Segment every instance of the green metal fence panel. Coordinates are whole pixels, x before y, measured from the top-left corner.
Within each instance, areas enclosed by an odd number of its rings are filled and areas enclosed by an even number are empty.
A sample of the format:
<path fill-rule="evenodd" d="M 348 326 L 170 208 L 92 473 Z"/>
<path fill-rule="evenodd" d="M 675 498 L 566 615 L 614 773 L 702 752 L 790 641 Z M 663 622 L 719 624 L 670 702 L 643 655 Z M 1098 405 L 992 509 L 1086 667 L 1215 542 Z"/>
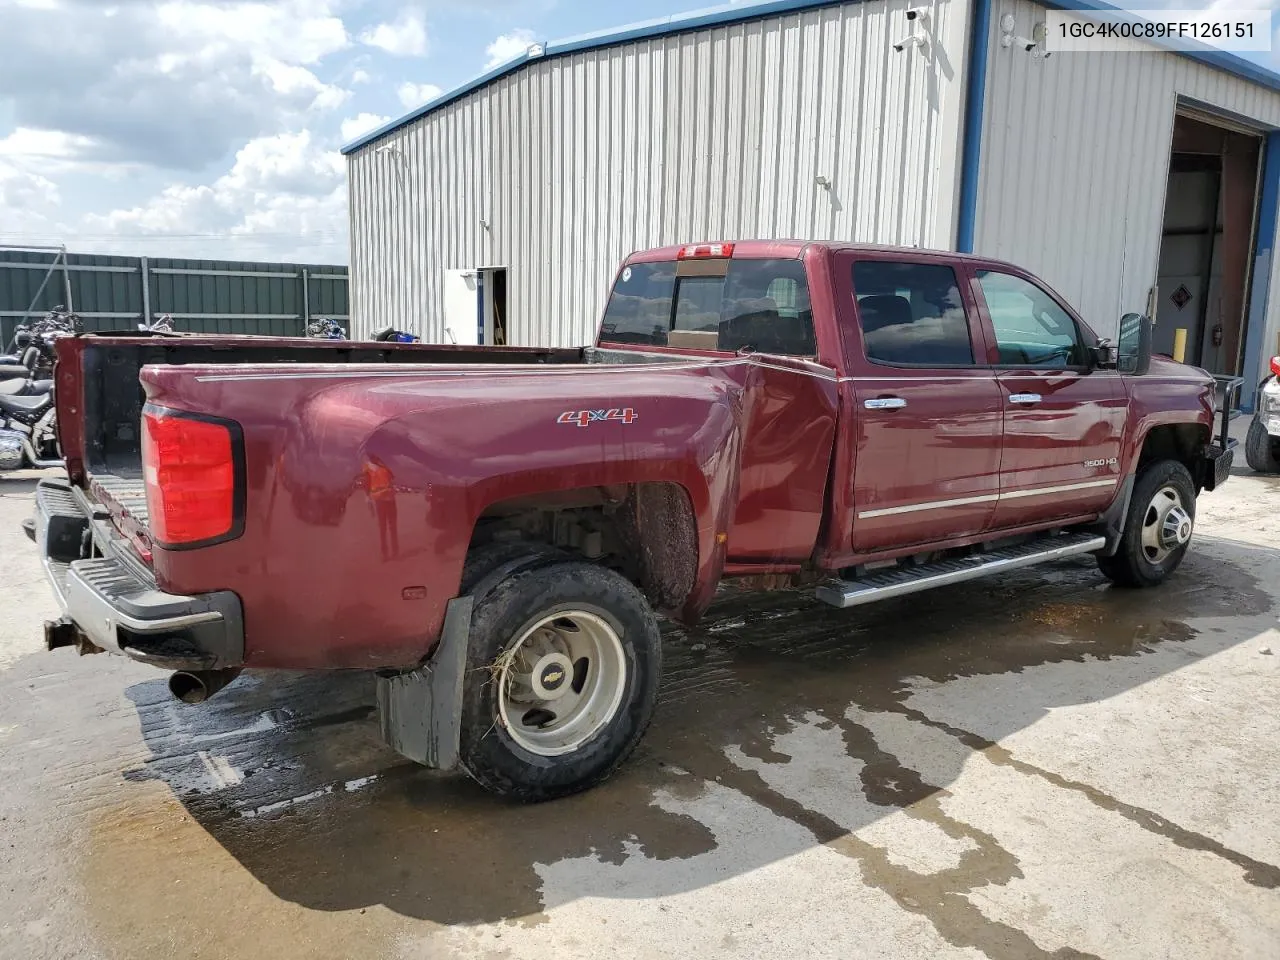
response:
<path fill-rule="evenodd" d="M 149 308 L 152 317 L 171 314 L 175 329 L 203 333 L 303 336 L 309 318 L 330 317 L 347 327 L 348 301 L 347 267 L 331 265 L 128 257 L 66 253 L 65 259 L 55 251 L 0 250 L 0 334 L 6 347 L 12 342 L 14 327 L 30 314 L 37 318 L 58 305 L 69 305 L 81 316 L 88 331 L 134 329 Z"/>

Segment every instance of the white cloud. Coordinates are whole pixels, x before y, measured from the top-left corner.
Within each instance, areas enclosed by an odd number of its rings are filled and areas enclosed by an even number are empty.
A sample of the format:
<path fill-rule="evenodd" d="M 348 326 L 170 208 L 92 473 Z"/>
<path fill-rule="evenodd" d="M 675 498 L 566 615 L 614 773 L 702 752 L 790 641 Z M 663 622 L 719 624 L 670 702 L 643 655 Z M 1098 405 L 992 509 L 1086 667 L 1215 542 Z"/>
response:
<path fill-rule="evenodd" d="M 372 81 L 372 76 L 364 69 L 358 68 L 351 74 L 350 81 L 353 84 L 366 84 Z"/>
<path fill-rule="evenodd" d="M 43 176 L 21 168 L 0 159 L 0 209 L 5 210 L 7 217 L 14 211 L 23 212 L 36 210 L 43 207 L 57 206 L 61 201 L 60 193 L 55 183 Z"/>
<path fill-rule="evenodd" d="M 535 35 L 531 30 L 520 28 L 499 36 L 486 47 L 486 54 L 489 58 L 486 64 L 486 69 L 492 69 L 526 52 L 529 46 L 535 42 Z"/>
<path fill-rule="evenodd" d="M 339 153 L 325 148 L 306 130 L 255 138 L 239 150 L 231 169 L 208 185 L 171 184 L 142 204 L 88 217 L 70 233 L 101 242 L 103 237 L 115 237 L 110 246 L 121 249 L 151 238 L 162 238 L 173 244 L 191 240 L 206 245 L 216 237 L 220 256 L 253 258 L 267 255 L 297 259 L 345 259 L 346 215 L 345 163 Z M 77 247 L 94 247 L 91 243 L 77 243 Z"/>
<path fill-rule="evenodd" d="M 344 143 L 348 143 L 377 128 L 388 122 L 392 118 L 372 113 L 362 113 L 355 117 L 343 119 L 341 126 L 341 138 Z"/>
<path fill-rule="evenodd" d="M 198 170 L 227 155 L 240 142 L 290 126 L 341 105 L 350 94 L 339 86 L 321 81 L 314 70 L 326 58 L 352 43 L 337 11 L 340 0 L 129 0 L 113 4 L 92 0 L 64 0 L 35 4 L 0 0 L 6 44 L 0 63 L 0 102 L 9 102 L 15 127 L 56 130 L 89 139 L 83 158 L 106 162 L 129 161 L 173 169 Z"/>
<path fill-rule="evenodd" d="M 409 110 L 431 101 L 440 96 L 443 92 L 439 86 L 432 84 L 416 84 L 412 82 L 405 82 L 397 89 L 398 96 L 403 106 Z"/>
<path fill-rule="evenodd" d="M 93 139 L 89 137 L 57 131 L 18 127 L 6 137 L 0 140 L 0 156 L 13 158 L 37 160 L 67 160 L 80 158 L 96 149 L 97 145 Z"/>
<path fill-rule="evenodd" d="M 405 8 L 394 21 L 380 23 L 364 31 L 360 37 L 361 43 L 381 49 L 394 56 L 422 56 L 427 52 L 428 41 L 424 17 L 420 11 L 412 8 Z"/>

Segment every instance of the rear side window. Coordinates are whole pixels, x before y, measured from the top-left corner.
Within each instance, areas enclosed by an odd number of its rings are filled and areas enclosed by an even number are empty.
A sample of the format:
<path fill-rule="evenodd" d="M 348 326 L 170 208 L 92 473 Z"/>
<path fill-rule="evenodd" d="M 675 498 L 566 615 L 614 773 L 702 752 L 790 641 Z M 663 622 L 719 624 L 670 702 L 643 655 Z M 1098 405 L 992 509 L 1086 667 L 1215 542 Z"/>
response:
<path fill-rule="evenodd" d="M 975 364 L 969 328 L 954 269 L 946 265 L 877 260 L 855 261 L 853 268 L 853 282 L 866 357 L 869 361 L 902 366 L 971 366 Z"/>
<path fill-rule="evenodd" d="M 742 260 L 702 260 L 634 264 L 622 270 L 608 303 L 601 328 L 601 341 L 716 350 L 727 352 L 746 351 L 798 356 L 816 355 L 811 302 L 802 261 L 792 259 Z"/>

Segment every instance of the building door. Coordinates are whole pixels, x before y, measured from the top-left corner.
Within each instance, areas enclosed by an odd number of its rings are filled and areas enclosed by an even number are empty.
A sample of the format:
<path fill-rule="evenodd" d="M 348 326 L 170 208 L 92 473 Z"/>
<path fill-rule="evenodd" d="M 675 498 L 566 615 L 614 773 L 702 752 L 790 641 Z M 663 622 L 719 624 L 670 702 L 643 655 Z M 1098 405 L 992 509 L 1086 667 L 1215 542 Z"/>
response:
<path fill-rule="evenodd" d="M 444 276 L 444 343 L 476 345 L 481 342 L 480 332 L 477 318 L 482 315 L 482 301 L 483 293 L 478 272 L 474 270 L 446 270 Z"/>

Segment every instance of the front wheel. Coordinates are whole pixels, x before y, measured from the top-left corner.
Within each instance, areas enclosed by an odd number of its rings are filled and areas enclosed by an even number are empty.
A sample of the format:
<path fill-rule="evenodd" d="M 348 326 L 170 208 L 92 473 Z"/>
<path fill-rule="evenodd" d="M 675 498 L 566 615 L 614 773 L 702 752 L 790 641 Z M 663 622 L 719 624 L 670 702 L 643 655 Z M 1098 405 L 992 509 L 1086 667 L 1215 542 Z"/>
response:
<path fill-rule="evenodd" d="M 1280 473 L 1280 441 L 1270 435 L 1260 419 L 1255 415 L 1250 424 L 1245 445 L 1246 460 L 1250 468 L 1259 473 L 1269 474 Z"/>
<path fill-rule="evenodd" d="M 475 599 L 464 688 L 461 736 L 461 764 L 476 781 L 491 791 L 521 801 L 538 802 L 580 791 L 606 778 L 631 753 L 652 718 L 661 670 L 661 642 L 655 616 L 639 589 L 617 573 L 589 563 L 569 561 L 517 572 Z"/>
<path fill-rule="evenodd" d="M 1148 464 L 1137 477 L 1119 546 L 1114 556 L 1098 558 L 1099 567 L 1106 576 L 1118 585 L 1129 587 L 1148 587 L 1160 584 L 1179 566 L 1188 548 L 1193 531 L 1196 500 L 1194 483 L 1185 465 L 1175 460 L 1163 460 Z"/>

